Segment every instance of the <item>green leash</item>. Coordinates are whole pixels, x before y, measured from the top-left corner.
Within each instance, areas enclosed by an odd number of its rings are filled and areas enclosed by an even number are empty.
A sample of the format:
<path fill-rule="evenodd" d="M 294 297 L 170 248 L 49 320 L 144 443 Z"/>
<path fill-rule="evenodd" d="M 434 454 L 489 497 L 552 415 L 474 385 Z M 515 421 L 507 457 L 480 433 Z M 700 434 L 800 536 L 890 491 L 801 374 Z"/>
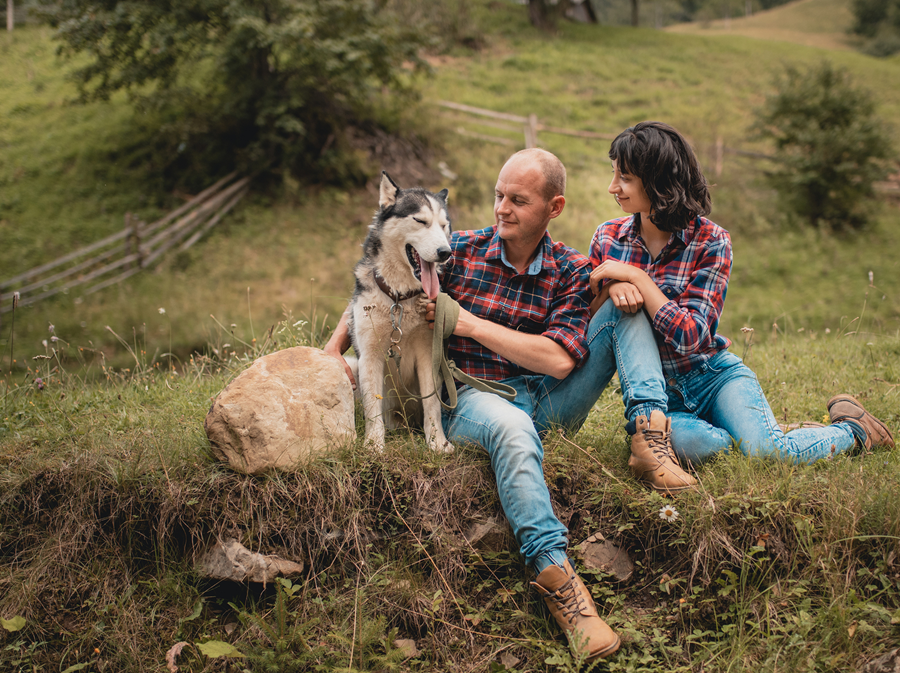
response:
<path fill-rule="evenodd" d="M 432 354 L 433 375 L 436 392 L 440 391 L 441 384 L 446 385 L 449 401 L 449 405 L 439 397 L 442 407 L 448 410 L 454 410 L 458 404 L 455 380 L 483 392 L 494 393 L 509 401 L 515 400 L 516 390 L 510 386 L 499 382 L 480 379 L 470 376 L 458 368 L 453 360 L 448 359 L 448 340 L 457 325 L 460 309 L 459 304 L 442 291 L 436 299 L 435 320 Z"/>

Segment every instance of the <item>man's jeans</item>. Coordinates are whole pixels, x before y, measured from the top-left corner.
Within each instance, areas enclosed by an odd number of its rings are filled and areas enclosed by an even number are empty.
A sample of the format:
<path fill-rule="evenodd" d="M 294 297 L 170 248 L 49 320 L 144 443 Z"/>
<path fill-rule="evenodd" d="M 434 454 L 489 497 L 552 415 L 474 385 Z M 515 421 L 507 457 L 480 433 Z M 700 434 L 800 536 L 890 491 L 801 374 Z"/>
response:
<path fill-rule="evenodd" d="M 444 411 L 442 421 L 447 438 L 452 442 L 472 442 L 484 447 L 490 457 L 501 503 L 526 562 L 538 573 L 552 563 L 562 566 L 566 559 L 567 529 L 554 515 L 542 468 L 543 452 L 541 437 L 553 425 L 561 425 L 574 432 L 580 428 L 594 404 L 618 368 L 628 420 L 666 407 L 665 384 L 655 340 L 645 313 L 624 314 L 607 302 L 591 320 L 588 331 L 589 356 L 582 366 L 562 380 L 542 375 L 517 376 L 502 381 L 517 390 L 516 400 L 508 402 L 496 395 L 465 387 L 460 389 L 456 410 Z"/>

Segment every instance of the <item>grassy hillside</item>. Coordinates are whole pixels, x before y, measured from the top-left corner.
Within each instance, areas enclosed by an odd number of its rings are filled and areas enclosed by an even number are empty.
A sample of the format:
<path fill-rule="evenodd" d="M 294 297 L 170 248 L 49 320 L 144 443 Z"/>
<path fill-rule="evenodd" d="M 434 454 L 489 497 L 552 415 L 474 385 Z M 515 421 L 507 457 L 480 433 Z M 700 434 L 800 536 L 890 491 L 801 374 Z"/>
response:
<path fill-rule="evenodd" d="M 900 65 L 855 54 L 733 36 L 726 40 L 641 29 L 561 24 L 558 36 L 549 37 L 532 31 L 520 6 L 487 2 L 474 16 L 492 36 L 485 51 L 452 53 L 435 59 L 435 73 L 425 84 L 422 110 L 411 110 L 405 126 L 417 128 L 433 142 L 432 168 L 443 160 L 460 177 L 428 186 L 449 188 L 456 228 L 476 228 L 491 223 L 491 190 L 499 165 L 515 148 L 456 135 L 453 129 L 464 123 L 471 131 L 504 135 L 502 131 L 472 125 L 438 112 L 432 101 L 446 99 L 524 115 L 534 113 L 546 124 L 612 134 L 645 117 L 668 120 L 690 136 L 710 172 L 717 137 L 728 147 L 766 150 L 747 137 L 754 113 L 782 65 L 808 66 L 828 57 L 875 94 L 879 113 L 888 120 L 900 118 L 900 89 L 881 85 L 896 79 Z M 121 357 L 121 347 L 105 326 L 122 335 L 146 334 L 150 351 L 174 351 L 182 358 L 221 332 L 217 323 L 247 331 L 267 327 L 285 315 L 336 319 L 352 288 L 351 270 L 377 199 L 373 181 L 381 166 L 372 164 L 370 188 L 356 191 L 300 187 L 292 182 L 262 188 L 211 234 L 206 243 L 165 262 L 159 269 L 92 296 L 71 295 L 17 312 L 15 350 L 22 358 L 41 352 L 49 323 L 70 343 L 102 349 L 109 358 Z M 67 65 L 56 60 L 47 28 L 27 27 L 0 38 L 5 63 L 0 110 L 11 123 L 0 128 L 0 234 L 6 244 L 0 250 L 0 267 L 5 278 L 120 228 L 128 210 L 148 221 L 182 202 L 181 195 L 163 193 L 144 157 L 146 120 L 128 111 L 123 100 L 83 107 L 67 103 L 75 91 L 63 81 Z M 776 321 L 780 328 L 837 331 L 863 316 L 865 330 L 893 334 L 900 326 L 900 263 L 892 252 L 900 246 L 897 204 L 886 204 L 870 231 L 841 238 L 805 231 L 790 224 L 777 209 L 773 193 L 760 184 L 765 164 L 727 154 L 722 174 L 715 179 L 713 218 L 733 233 L 736 261 L 722 329 L 732 337 L 745 325 L 767 333 Z M 595 226 L 618 212 L 606 189 L 609 177 L 605 141 L 577 140 L 544 132 L 539 142 L 562 157 L 569 168 L 568 207 L 552 230 L 553 235 L 585 251 Z M 0 328 L 0 347 L 9 348 L 9 315 Z M 868 272 L 873 271 L 876 288 L 868 289 Z M 505 134 L 511 141 L 522 143 L 519 134 Z"/>
<path fill-rule="evenodd" d="M 731 19 L 722 19 L 669 26 L 666 31 L 683 34 L 724 37 L 742 36 L 761 40 L 787 42 L 805 46 L 834 50 L 846 50 L 855 48 L 855 38 L 848 33 L 853 21 L 851 3 L 846 0 L 796 0 L 787 4 L 748 16 L 736 16 Z"/>

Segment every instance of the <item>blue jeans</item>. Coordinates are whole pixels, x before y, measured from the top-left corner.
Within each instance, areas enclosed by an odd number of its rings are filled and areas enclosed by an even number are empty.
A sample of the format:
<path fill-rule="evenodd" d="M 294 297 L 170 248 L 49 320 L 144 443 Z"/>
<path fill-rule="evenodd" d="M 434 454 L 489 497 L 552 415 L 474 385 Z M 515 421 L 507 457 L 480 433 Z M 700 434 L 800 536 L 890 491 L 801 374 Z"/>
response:
<path fill-rule="evenodd" d="M 657 345 L 645 313 L 623 314 L 608 301 L 590 322 L 587 337 L 590 354 L 581 367 L 562 380 L 542 375 L 524 375 L 502 381 L 516 389 L 517 395 L 513 402 L 468 387 L 460 388 L 456 410 L 443 412 L 442 421 L 446 436 L 452 442 L 471 442 L 482 446 L 488 453 L 495 476 L 500 501 L 526 562 L 539 573 L 551 563 L 562 566 L 566 559 L 567 530 L 554 514 L 542 468 L 543 452 L 541 437 L 553 425 L 560 425 L 573 432 L 578 430 L 617 369 L 621 380 L 627 419 L 632 420 L 655 409 L 665 410 L 667 401 Z"/>
<path fill-rule="evenodd" d="M 736 445 L 747 456 L 772 457 L 795 463 L 811 463 L 852 449 L 856 441 L 853 425 L 846 423 L 837 423 L 821 428 L 797 429 L 785 435 L 780 428 L 754 373 L 736 356 L 727 351 L 721 351 L 703 365 L 685 374 L 674 376 L 667 380 L 668 411 L 672 421 L 672 445 L 680 458 L 697 464 Z"/>

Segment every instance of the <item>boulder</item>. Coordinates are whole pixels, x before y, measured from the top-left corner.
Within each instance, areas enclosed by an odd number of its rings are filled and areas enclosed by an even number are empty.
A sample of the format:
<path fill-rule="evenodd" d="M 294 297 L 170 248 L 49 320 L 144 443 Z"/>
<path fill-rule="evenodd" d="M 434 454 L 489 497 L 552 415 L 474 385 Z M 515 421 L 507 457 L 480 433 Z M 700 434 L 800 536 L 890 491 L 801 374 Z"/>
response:
<path fill-rule="evenodd" d="M 354 439 L 356 435 L 353 390 L 341 364 L 322 350 L 308 347 L 292 347 L 257 359 L 250 367 L 235 378 L 215 399 L 206 418 L 204 426 L 214 455 L 241 473 L 255 474 L 274 468 L 289 470 L 313 456 Z"/>
<path fill-rule="evenodd" d="M 277 577 L 293 577 L 304 574 L 304 565 L 286 560 L 274 555 L 263 555 L 249 550 L 235 539 L 231 538 L 224 541 L 220 540 L 201 557 L 196 566 L 197 570 L 202 576 L 217 580 L 227 580 L 241 582 L 271 583 Z"/>

